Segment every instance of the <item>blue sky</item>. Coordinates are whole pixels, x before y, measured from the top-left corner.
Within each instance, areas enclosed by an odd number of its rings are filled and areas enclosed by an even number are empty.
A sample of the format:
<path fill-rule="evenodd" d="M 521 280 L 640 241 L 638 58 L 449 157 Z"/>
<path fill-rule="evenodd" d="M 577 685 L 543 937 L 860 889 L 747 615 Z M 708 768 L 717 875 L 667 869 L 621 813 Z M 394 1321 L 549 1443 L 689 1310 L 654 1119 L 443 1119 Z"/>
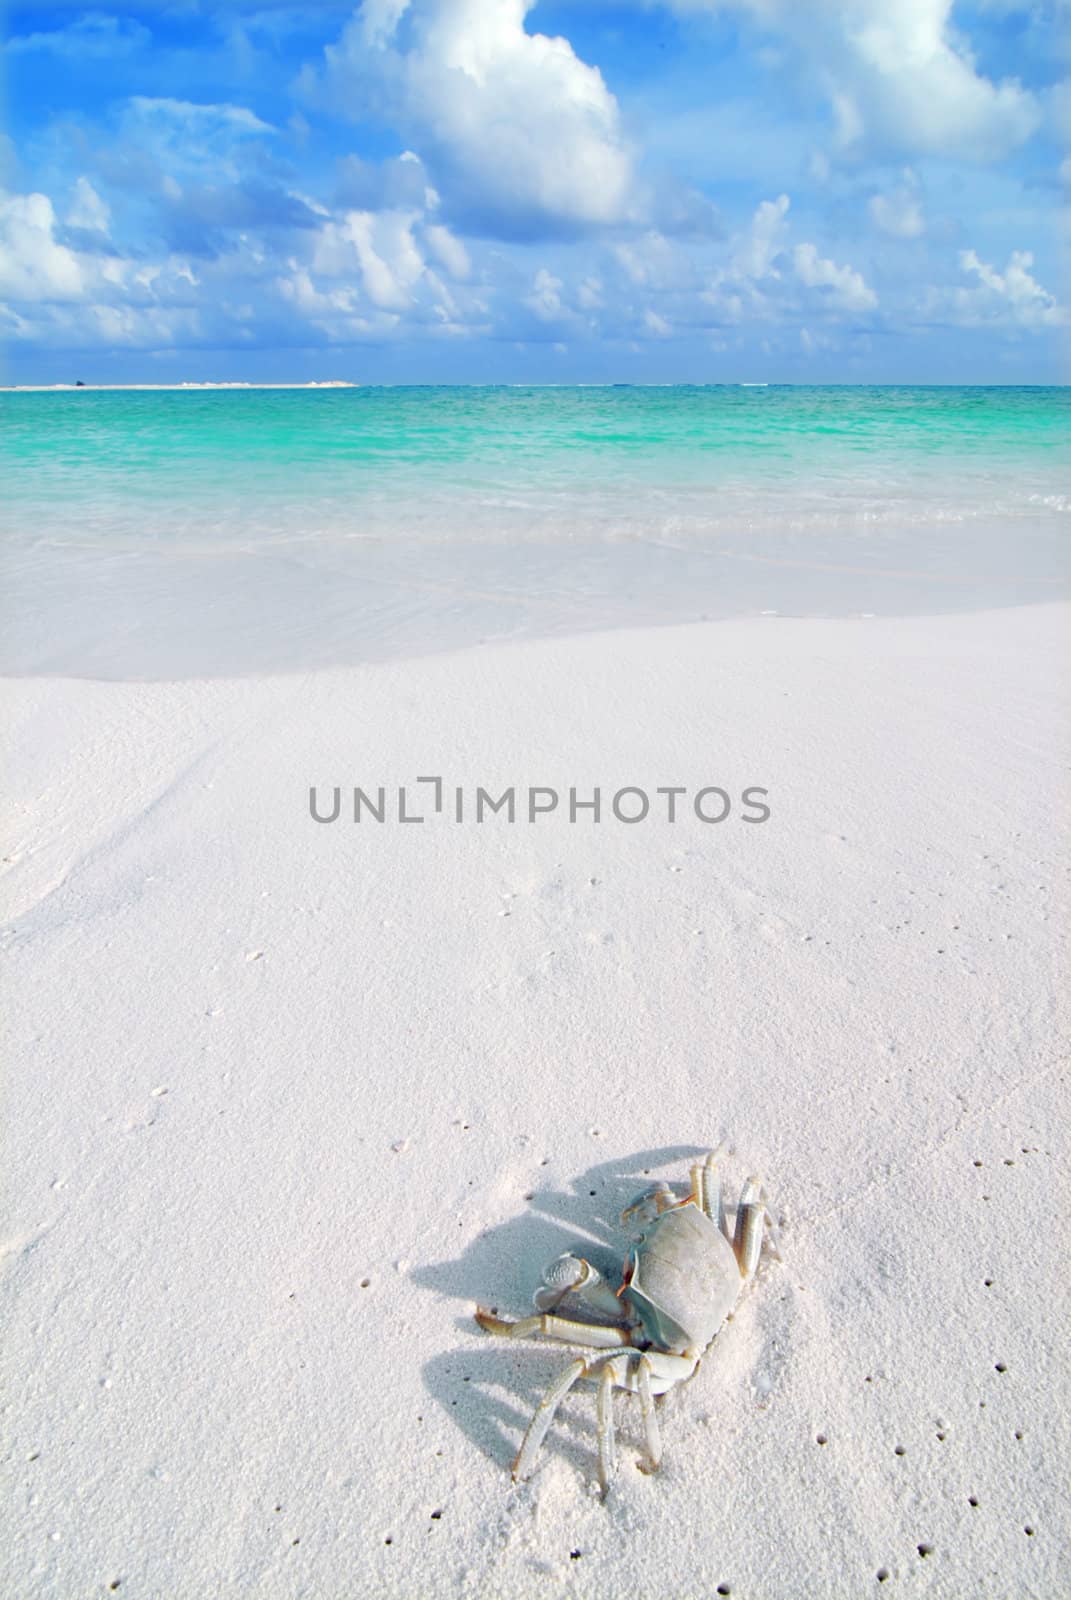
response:
<path fill-rule="evenodd" d="M 145 3 L 121 6 L 9 5 L 3 51 L 7 133 L 0 142 L 0 319 L 8 381 L 352 378 L 359 381 L 1065 381 L 1068 325 L 1066 200 L 1071 183 L 1071 11 L 1066 0 L 982 0 L 673 0 L 666 4 L 497 0 L 365 0 L 365 4 Z"/>

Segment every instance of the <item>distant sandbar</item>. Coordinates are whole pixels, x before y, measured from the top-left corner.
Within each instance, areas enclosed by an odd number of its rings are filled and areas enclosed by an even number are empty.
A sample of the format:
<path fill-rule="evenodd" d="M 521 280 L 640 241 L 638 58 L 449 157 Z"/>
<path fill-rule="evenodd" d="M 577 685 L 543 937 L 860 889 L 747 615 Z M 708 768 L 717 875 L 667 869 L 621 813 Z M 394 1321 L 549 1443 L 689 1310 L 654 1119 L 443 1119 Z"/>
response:
<path fill-rule="evenodd" d="M 285 390 L 349 388 L 360 386 L 347 380 L 322 380 L 303 383 L 259 383 L 240 381 L 186 381 L 178 383 L 105 384 L 61 383 L 46 385 L 0 385 L 0 392 L 71 392 L 82 390 L 94 392 L 103 391 L 153 391 L 278 389 Z"/>

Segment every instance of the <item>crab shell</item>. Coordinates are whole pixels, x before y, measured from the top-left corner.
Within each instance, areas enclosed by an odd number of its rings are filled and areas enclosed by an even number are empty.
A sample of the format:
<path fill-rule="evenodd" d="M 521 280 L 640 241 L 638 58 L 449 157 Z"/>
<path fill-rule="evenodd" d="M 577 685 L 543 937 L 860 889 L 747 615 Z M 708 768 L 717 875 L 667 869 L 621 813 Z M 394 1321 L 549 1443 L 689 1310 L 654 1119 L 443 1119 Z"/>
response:
<path fill-rule="evenodd" d="M 743 1283 L 734 1250 L 715 1222 L 693 1203 L 685 1203 L 658 1215 L 640 1238 L 635 1251 L 632 1274 L 623 1293 L 640 1320 L 647 1338 L 658 1348 L 674 1354 L 701 1353 L 713 1339 L 738 1300 Z"/>

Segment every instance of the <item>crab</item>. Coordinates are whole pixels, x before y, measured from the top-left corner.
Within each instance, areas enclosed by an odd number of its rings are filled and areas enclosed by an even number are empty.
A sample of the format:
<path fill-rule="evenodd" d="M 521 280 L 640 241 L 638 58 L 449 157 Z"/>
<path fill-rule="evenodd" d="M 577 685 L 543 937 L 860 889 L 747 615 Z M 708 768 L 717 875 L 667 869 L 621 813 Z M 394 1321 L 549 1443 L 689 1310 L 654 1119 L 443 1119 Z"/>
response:
<path fill-rule="evenodd" d="M 662 1447 L 654 1400 L 690 1377 L 736 1305 L 744 1285 L 756 1274 L 769 1218 L 764 1193 L 757 1177 L 745 1181 L 730 1229 L 726 1219 L 716 1150 L 691 1168 L 691 1191 L 680 1201 L 665 1181 L 644 1190 L 621 1214 L 622 1227 L 637 1236 L 619 1288 L 614 1290 L 588 1261 L 567 1252 L 548 1266 L 533 1300 L 538 1314 L 511 1321 L 479 1306 L 475 1319 L 486 1332 L 510 1338 L 543 1337 L 613 1354 L 573 1359 L 546 1391 L 535 1412 L 511 1468 L 514 1482 L 528 1478 L 560 1403 L 579 1379 L 597 1379 L 598 1482 L 605 1497 L 615 1474 L 615 1436 L 611 1396 L 616 1387 L 639 1395 L 645 1446 L 644 1469 L 653 1473 L 661 1463 Z M 611 1320 L 596 1323 L 570 1319 L 554 1314 L 570 1293 Z"/>

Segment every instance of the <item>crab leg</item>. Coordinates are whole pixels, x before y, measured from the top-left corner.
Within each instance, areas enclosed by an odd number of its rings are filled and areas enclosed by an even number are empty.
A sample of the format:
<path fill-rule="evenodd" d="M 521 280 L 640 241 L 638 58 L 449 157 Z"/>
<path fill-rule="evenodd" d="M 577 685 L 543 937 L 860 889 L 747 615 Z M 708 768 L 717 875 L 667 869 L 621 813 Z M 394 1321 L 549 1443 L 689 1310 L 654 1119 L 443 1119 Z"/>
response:
<path fill-rule="evenodd" d="M 607 1493 L 616 1471 L 616 1458 L 613 1410 L 613 1390 L 615 1382 L 615 1363 L 612 1359 L 604 1362 L 599 1375 L 597 1405 L 598 1476 L 603 1495 Z"/>
<path fill-rule="evenodd" d="M 587 1373 L 589 1364 L 580 1357 L 569 1364 L 545 1393 L 532 1418 L 512 1467 L 513 1481 L 521 1481 L 528 1476 L 558 1407 L 564 1397 L 579 1379 Z"/>
<path fill-rule="evenodd" d="M 500 1318 L 482 1308 L 478 1308 L 475 1317 L 480 1326 L 490 1333 L 511 1338 L 527 1338 L 540 1335 L 563 1342 L 594 1348 L 612 1348 L 631 1344 L 631 1333 L 627 1327 L 583 1323 L 546 1314 L 535 1315 L 513 1321 Z"/>
<path fill-rule="evenodd" d="M 514 1462 L 512 1472 L 514 1481 L 521 1481 L 528 1476 L 561 1402 L 580 1379 L 598 1374 L 597 1410 L 598 1477 L 603 1494 L 607 1493 L 616 1469 L 615 1432 L 612 1407 L 613 1387 L 631 1388 L 630 1373 L 631 1355 L 617 1355 L 592 1363 L 579 1358 L 561 1372 L 539 1403 Z"/>
<path fill-rule="evenodd" d="M 692 1191 L 697 1205 L 718 1227 L 724 1236 L 732 1242 L 727 1226 L 722 1195 L 721 1180 L 717 1165 L 719 1151 L 711 1151 L 701 1165 L 697 1164 L 691 1170 Z"/>
<path fill-rule="evenodd" d="M 660 1430 L 654 1407 L 654 1401 L 651 1384 L 652 1366 L 650 1359 L 645 1355 L 639 1359 L 637 1381 L 648 1461 L 647 1471 L 655 1472 L 660 1465 L 662 1450 Z"/>
<path fill-rule="evenodd" d="M 661 1436 L 654 1404 L 654 1392 L 656 1384 L 660 1393 L 691 1375 L 696 1365 L 694 1358 L 668 1355 L 652 1351 L 637 1357 L 623 1355 L 607 1358 L 600 1368 L 597 1406 L 600 1485 L 605 1496 L 615 1470 L 615 1439 L 612 1409 L 612 1390 L 615 1385 L 639 1394 L 647 1460 L 644 1471 L 657 1472 L 662 1456 Z"/>
<path fill-rule="evenodd" d="M 757 1267 L 762 1245 L 765 1208 L 760 1181 L 755 1177 L 749 1177 L 742 1190 L 736 1213 L 734 1234 L 732 1242 L 742 1277 L 749 1278 Z"/>

